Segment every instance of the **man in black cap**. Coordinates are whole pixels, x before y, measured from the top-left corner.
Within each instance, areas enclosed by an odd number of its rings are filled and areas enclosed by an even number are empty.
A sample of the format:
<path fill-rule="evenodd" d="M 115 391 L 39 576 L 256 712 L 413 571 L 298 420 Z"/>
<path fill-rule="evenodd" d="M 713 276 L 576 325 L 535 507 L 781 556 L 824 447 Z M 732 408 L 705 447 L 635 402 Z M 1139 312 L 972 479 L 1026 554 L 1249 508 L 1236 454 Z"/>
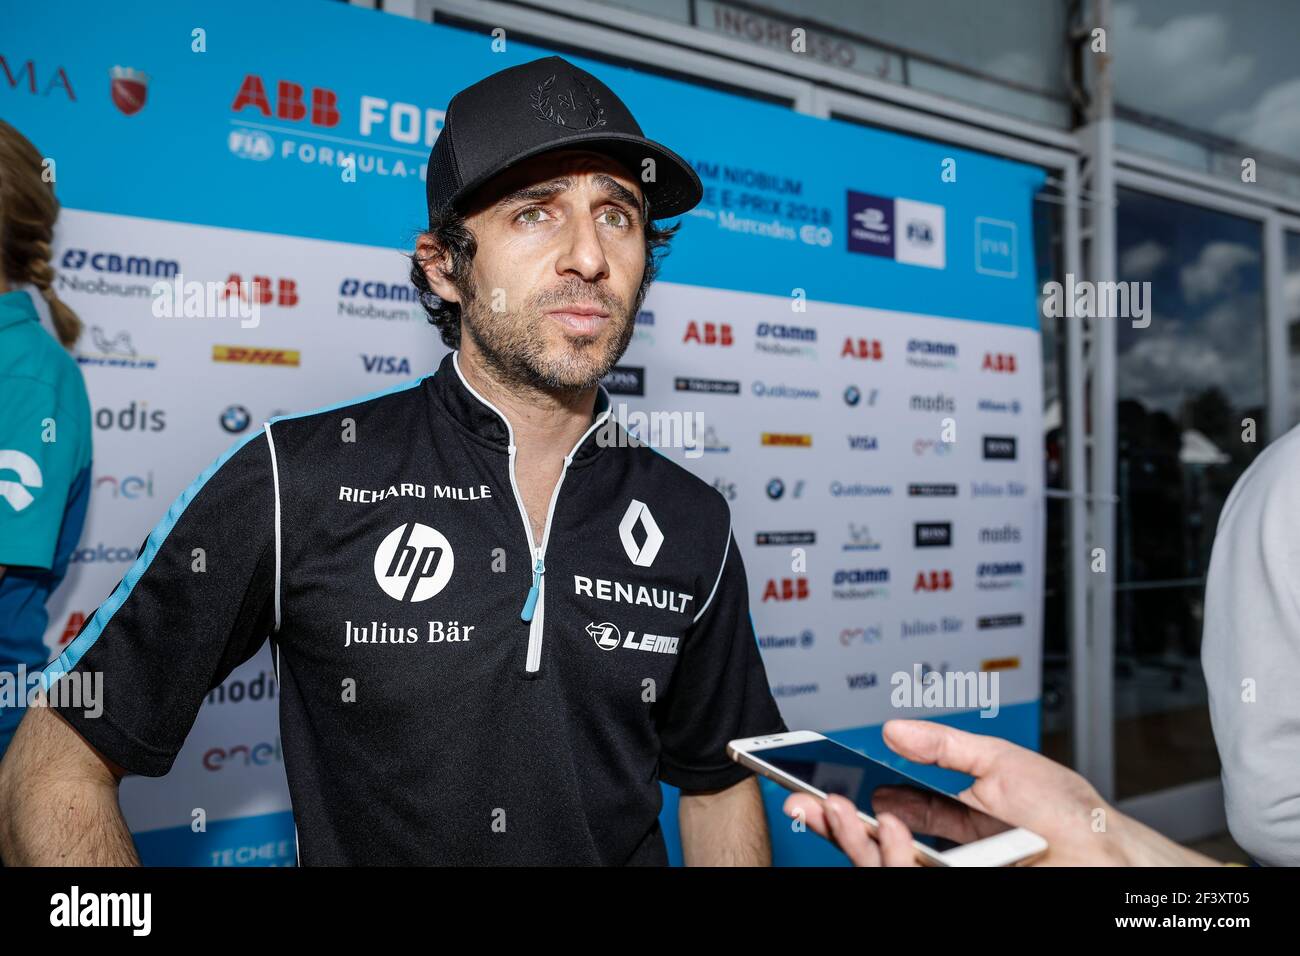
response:
<path fill-rule="evenodd" d="M 135 853 L 115 799 L 121 774 L 162 775 L 176 759 L 205 695 L 270 639 L 276 662 L 281 723 L 279 744 L 217 748 L 202 757 L 207 770 L 285 762 L 302 864 L 663 864 L 668 858 L 659 825 L 662 781 L 681 787 L 680 830 L 686 863 L 767 864 L 770 847 L 756 779 L 724 753 L 728 739 L 785 731 L 757 651 L 743 566 L 724 496 L 671 460 L 612 426 L 609 394 L 598 384 L 622 355 L 666 236 L 652 220 L 687 212 L 701 197 L 700 181 L 681 157 L 646 139 L 628 110 L 599 79 L 554 56 L 491 75 L 453 98 L 427 170 L 430 229 L 418 242 L 412 276 L 450 352 L 433 375 L 354 402 L 268 422 L 209 468 L 173 505 L 120 585 L 45 673 L 48 684 L 103 673 L 98 712 L 81 710 L 69 696 L 28 712 L 0 769 L 0 853 L 7 862 L 132 862 Z"/>

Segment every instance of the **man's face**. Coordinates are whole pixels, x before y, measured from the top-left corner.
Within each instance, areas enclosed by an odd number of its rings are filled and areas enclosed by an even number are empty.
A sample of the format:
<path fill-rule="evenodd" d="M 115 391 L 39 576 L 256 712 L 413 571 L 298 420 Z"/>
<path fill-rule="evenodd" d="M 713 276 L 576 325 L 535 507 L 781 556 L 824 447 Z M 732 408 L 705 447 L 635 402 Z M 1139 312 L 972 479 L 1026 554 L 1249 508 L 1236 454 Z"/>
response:
<path fill-rule="evenodd" d="M 566 150 L 534 158 L 495 178 L 476 200 L 465 222 L 478 241 L 468 296 L 452 293 L 462 305 L 462 328 L 497 374 L 509 382 L 552 389 L 587 389 L 595 386 L 625 353 L 633 333 L 639 288 L 646 264 L 640 187 L 619 162 L 595 153 Z"/>

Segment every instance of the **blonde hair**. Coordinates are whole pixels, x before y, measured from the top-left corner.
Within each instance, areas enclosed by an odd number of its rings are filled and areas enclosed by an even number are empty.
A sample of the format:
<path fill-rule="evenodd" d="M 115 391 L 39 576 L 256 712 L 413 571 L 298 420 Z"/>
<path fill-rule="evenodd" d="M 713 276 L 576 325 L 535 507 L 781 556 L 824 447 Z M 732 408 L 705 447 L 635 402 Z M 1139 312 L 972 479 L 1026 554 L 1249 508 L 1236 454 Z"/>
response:
<path fill-rule="evenodd" d="M 29 140 L 7 122 L 0 120 L 0 271 L 9 284 L 30 283 L 38 289 L 49 304 L 52 322 L 61 343 L 69 349 L 82 333 L 82 323 L 73 310 L 59 299 L 53 288 L 56 273 L 51 264 L 53 231 L 60 207 L 51 183 L 43 180 L 43 158 Z"/>

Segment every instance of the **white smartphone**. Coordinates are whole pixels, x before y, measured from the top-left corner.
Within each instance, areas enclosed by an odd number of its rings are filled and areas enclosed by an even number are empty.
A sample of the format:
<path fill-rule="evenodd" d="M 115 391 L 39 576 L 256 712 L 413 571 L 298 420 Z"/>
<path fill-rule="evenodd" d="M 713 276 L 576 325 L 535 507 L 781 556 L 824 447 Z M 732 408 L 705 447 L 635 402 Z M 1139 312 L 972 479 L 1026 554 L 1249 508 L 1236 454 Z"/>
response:
<path fill-rule="evenodd" d="M 933 866 L 1009 866 L 1029 863 L 1047 851 L 1047 843 L 1041 836 L 1023 828 L 1014 827 L 966 805 L 924 782 L 812 731 L 793 731 L 779 734 L 733 740 L 726 746 L 729 757 L 788 789 L 822 798 L 833 792 L 844 796 L 856 805 L 859 816 L 872 834 L 876 833 L 876 812 L 891 812 L 909 826 L 918 863 Z M 929 819 L 931 832 L 919 832 L 914 823 Z"/>

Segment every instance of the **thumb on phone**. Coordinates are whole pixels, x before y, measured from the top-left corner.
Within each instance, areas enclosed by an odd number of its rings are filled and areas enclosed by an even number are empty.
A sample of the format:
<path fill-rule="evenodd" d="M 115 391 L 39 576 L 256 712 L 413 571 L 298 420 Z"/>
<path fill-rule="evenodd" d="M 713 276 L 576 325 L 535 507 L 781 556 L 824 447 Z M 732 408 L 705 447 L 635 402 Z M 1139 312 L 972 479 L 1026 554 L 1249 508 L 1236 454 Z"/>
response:
<path fill-rule="evenodd" d="M 916 763 L 934 765 L 968 774 L 977 779 L 986 776 L 992 771 L 995 760 L 1009 751 L 1012 745 L 1000 738 L 969 733 L 935 722 L 923 720 L 894 719 L 886 722 L 881 731 L 886 744 L 898 754 Z"/>

